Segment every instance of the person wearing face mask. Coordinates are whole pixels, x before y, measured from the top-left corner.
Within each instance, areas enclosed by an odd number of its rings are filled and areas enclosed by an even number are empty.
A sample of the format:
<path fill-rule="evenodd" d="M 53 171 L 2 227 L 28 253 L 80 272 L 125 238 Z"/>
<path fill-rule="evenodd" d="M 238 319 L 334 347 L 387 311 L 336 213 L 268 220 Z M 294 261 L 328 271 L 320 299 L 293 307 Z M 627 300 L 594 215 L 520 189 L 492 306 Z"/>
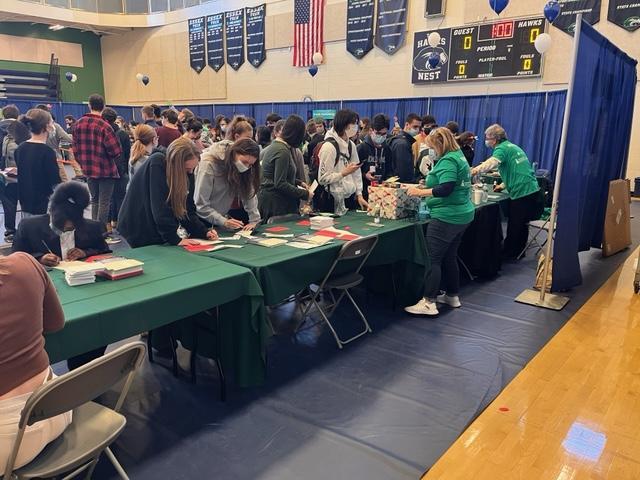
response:
<path fill-rule="evenodd" d="M 439 313 L 436 303 L 443 303 L 455 308 L 460 307 L 459 286 L 458 249 L 465 231 L 473 220 L 475 210 L 470 197 L 471 186 L 470 169 L 452 133 L 447 128 L 438 128 L 430 133 L 426 140 L 428 148 L 433 149 L 437 161 L 425 180 L 425 188 L 412 188 L 407 192 L 411 196 L 428 199 L 427 204 L 430 210 L 431 220 L 427 226 L 426 240 L 432 268 L 426 274 L 424 296 L 417 304 L 404 308 L 410 314 L 434 316 Z M 445 294 L 440 294 L 441 283 L 445 288 Z"/>
<path fill-rule="evenodd" d="M 61 260 L 79 260 L 90 256 L 110 252 L 104 239 L 105 227 L 98 222 L 84 218 L 84 211 L 89 204 L 89 193 L 85 184 L 78 182 L 67 182 L 57 186 L 51 197 L 49 205 L 49 214 L 36 215 L 25 219 L 20 223 L 14 240 L 13 251 L 28 253 L 45 266 L 50 267 L 58 265 Z"/>
<path fill-rule="evenodd" d="M 171 143 L 166 153 L 160 152 L 153 153 L 131 179 L 119 216 L 119 231 L 132 248 L 136 248 L 148 245 L 191 245 L 197 243 L 191 239 L 218 239 L 215 230 L 209 230 L 198 217 L 193 199 L 193 173 L 198 164 L 199 154 L 192 141 L 186 138 L 180 138 Z"/>
<path fill-rule="evenodd" d="M 544 198 L 531 164 L 525 152 L 518 146 L 508 141 L 506 132 L 499 124 L 493 124 L 485 132 L 485 143 L 486 147 L 493 150 L 492 157 L 472 169 L 472 175 L 478 175 L 497 168 L 500 174 L 503 183 L 495 188 L 495 192 L 507 189 L 510 199 L 507 233 L 503 246 L 503 258 L 514 261 L 524 249 L 528 240 L 528 222 L 539 219 L 544 209 Z"/>
<path fill-rule="evenodd" d="M 363 183 L 363 196 L 368 200 L 368 188 L 373 181 L 375 176 L 380 176 L 382 181 L 390 176 L 391 166 L 391 152 L 387 144 L 387 138 L 389 126 L 389 117 L 381 113 L 374 116 L 371 121 L 369 134 L 365 136 L 363 142 L 357 146 L 358 157 L 362 165 Z"/>
<path fill-rule="evenodd" d="M 215 122 L 217 134 L 218 135 L 214 138 L 216 142 L 223 140 L 225 138 L 228 124 L 230 123 L 230 119 L 222 115 L 217 115 L 215 118 Z"/>
<path fill-rule="evenodd" d="M 240 229 L 253 230 L 260 220 L 257 196 L 260 183 L 260 165 L 258 161 L 260 150 L 259 146 L 252 139 L 242 138 L 234 143 L 224 141 L 215 144 L 204 152 L 197 170 L 194 197 L 198 216 L 208 224 L 214 227 L 222 227 L 228 230 L 236 230 Z M 243 208 L 249 221 L 245 224 L 244 219 L 234 218 L 232 211 Z"/>
<path fill-rule="evenodd" d="M 337 112 L 334 119 L 333 126 L 325 135 L 325 141 L 318 152 L 319 162 L 318 180 L 319 184 L 326 188 L 333 200 L 333 212 L 339 215 L 344 215 L 348 208 L 360 207 L 366 209 L 368 205 L 363 196 L 363 185 L 360 161 L 356 147 L 351 138 L 358 132 L 358 115 L 352 110 L 344 109 Z"/>
<path fill-rule="evenodd" d="M 312 201 L 313 193 L 302 185 L 298 186 L 296 180 L 297 170 L 293 150 L 299 147 L 304 142 L 305 126 L 304 120 L 296 115 L 290 115 L 286 120 L 283 125 L 281 134 L 266 148 L 262 151 L 260 157 L 263 171 L 262 180 L 258 194 L 258 201 L 261 218 L 266 222 L 270 217 L 298 213 L 300 200 Z"/>
<path fill-rule="evenodd" d="M 61 182 L 58 165 L 55 152 L 47 143 L 49 132 L 53 130 L 53 121 L 49 112 L 39 109 L 32 109 L 19 119 L 23 124 L 27 126 L 31 134 L 30 139 L 19 145 L 15 151 L 14 156 L 18 172 L 18 197 L 24 216 L 41 215 L 46 213 L 48 201 L 54 187 Z"/>
<path fill-rule="evenodd" d="M 414 137 L 418 136 L 422 123 L 420 116 L 414 113 L 410 113 L 406 119 L 404 130 L 389 140 L 389 145 L 392 155 L 392 166 L 393 174 L 399 177 L 399 181 L 405 183 L 413 183 L 415 179 L 414 176 L 414 164 L 413 145 L 416 141 Z"/>

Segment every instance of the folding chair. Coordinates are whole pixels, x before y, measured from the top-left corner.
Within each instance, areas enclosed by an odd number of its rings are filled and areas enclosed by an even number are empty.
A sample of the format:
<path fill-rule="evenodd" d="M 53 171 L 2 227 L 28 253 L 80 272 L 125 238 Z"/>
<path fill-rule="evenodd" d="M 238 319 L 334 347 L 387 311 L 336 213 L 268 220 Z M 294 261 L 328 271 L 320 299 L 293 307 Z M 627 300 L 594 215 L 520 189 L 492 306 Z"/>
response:
<path fill-rule="evenodd" d="M 71 479 L 86 470 L 86 478 L 90 478 L 102 452 L 106 454 L 122 479 L 129 479 L 126 473 L 118 462 L 109 447 L 118 437 L 126 425 L 126 418 L 119 412 L 133 380 L 135 373 L 145 356 L 145 345 L 141 342 L 134 342 L 123 346 L 79 368 L 45 383 L 31 394 L 22 411 L 17 435 L 4 474 L 4 480 L 17 480 L 37 478 L 47 478 L 67 474 L 62 480 Z M 52 442 L 30 463 L 14 471 L 14 465 L 27 426 L 56 416 L 73 409 L 73 420 L 61 436 Z M 124 379 L 124 385 L 113 410 L 91 401 Z"/>
<path fill-rule="evenodd" d="M 540 219 L 528 223 L 530 234 L 529 241 L 517 258 L 520 259 L 524 256 L 529 249 L 536 248 L 536 257 L 546 244 L 549 238 L 550 224 L 549 226 L 550 219 Z M 542 232 L 546 232 L 546 236 L 541 243 L 538 239 Z"/>
<path fill-rule="evenodd" d="M 295 331 L 300 331 L 312 306 L 315 306 L 326 323 L 334 337 L 339 348 L 342 349 L 344 345 L 372 331 L 364 315 L 348 290 L 359 285 L 365 280 L 360 272 L 378 241 L 378 236 L 370 236 L 346 242 L 341 249 L 326 275 L 319 285 L 316 291 L 311 294 L 309 302 L 303 311 L 301 322 Z M 361 332 L 346 340 L 342 340 L 330 320 L 330 319 L 345 295 L 350 300 L 361 318 L 365 328 Z M 329 291 L 333 302 L 324 310 L 317 300 L 323 290 Z M 346 273 L 333 274 L 337 268 L 350 261 L 355 262 L 352 269 Z M 340 290 L 341 294 L 336 301 L 333 290 Z"/>

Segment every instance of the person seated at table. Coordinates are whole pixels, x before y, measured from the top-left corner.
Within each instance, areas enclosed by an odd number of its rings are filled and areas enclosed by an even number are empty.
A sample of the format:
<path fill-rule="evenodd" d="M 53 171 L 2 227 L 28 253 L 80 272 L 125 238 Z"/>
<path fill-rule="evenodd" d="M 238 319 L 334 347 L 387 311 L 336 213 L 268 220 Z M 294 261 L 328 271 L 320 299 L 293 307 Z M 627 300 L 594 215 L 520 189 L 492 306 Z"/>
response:
<path fill-rule="evenodd" d="M 426 274 L 424 296 L 417 304 L 404 308 L 407 313 L 432 316 L 439 313 L 436 303 L 444 303 L 455 308 L 460 307 L 459 286 L 458 249 L 465 231 L 473 220 L 475 210 L 470 197 L 471 182 L 469 166 L 452 133 L 446 128 L 437 128 L 426 138 L 427 146 L 435 151 L 436 162 L 426 179 L 424 188 L 411 188 L 407 193 L 411 196 L 428 198 L 427 204 L 430 210 L 431 220 L 427 226 L 426 236 L 427 250 L 430 256 L 431 268 Z M 441 281 L 445 288 L 444 294 L 440 295 Z"/>
<path fill-rule="evenodd" d="M 544 198 L 531 164 L 525 152 L 518 146 L 508 141 L 506 132 L 499 124 L 493 124 L 485 132 L 485 144 L 489 149 L 493 149 L 492 157 L 472 169 L 472 175 L 478 175 L 497 168 L 503 183 L 494 189 L 498 192 L 504 190 L 508 191 L 510 200 L 507 231 L 503 246 L 503 258 L 507 260 L 517 260 L 523 251 L 527 243 L 529 230 L 528 223 L 533 220 L 539 220 L 544 210 Z"/>
<path fill-rule="evenodd" d="M 240 229 L 253 230 L 260 219 L 258 208 L 257 194 L 260 184 L 260 165 L 258 161 L 260 150 L 258 144 L 249 138 L 242 138 L 234 143 L 223 141 L 213 145 L 203 153 L 196 175 L 194 199 L 199 217 L 209 225 L 234 230 Z M 243 208 L 249 223 L 241 219 L 235 218 L 231 211 Z"/>
<path fill-rule="evenodd" d="M 14 253 L 5 257 L 0 257 L 0 379 L 0 472 L 4 472 L 16 438 L 21 413 L 32 392 L 55 377 L 50 367 L 43 334 L 61 330 L 64 325 L 64 314 L 54 286 L 44 268 L 31 256 L 24 253 Z M 18 468 L 30 462 L 52 441 L 62 434 L 72 420 L 72 412 L 69 411 L 27 427 L 18 454 L 14 468 Z"/>
<path fill-rule="evenodd" d="M 75 181 L 71 181 L 57 186 L 50 198 L 48 214 L 38 215 L 23 219 L 20 223 L 12 247 L 14 252 L 24 252 L 31 255 L 42 264 L 48 267 L 57 266 L 61 260 L 80 260 L 90 256 L 106 253 L 110 251 L 104 239 L 105 232 L 105 226 L 99 222 L 84 218 L 84 210 L 89 206 L 90 200 L 89 190 L 85 184 Z"/>
<path fill-rule="evenodd" d="M 262 181 L 258 193 L 258 201 L 261 218 L 265 221 L 271 217 L 289 214 L 299 213 L 299 201 L 303 199 L 311 201 L 313 194 L 308 188 L 296 186 L 296 176 L 297 170 L 295 162 L 294 150 L 304 142 L 305 124 L 302 118 L 296 115 L 290 115 L 283 124 L 282 132 L 261 154 L 261 158 L 263 173 Z"/>
<path fill-rule="evenodd" d="M 150 245 L 192 245 L 198 243 L 191 239 L 217 239 L 215 230 L 209 230 L 197 215 L 193 199 L 194 171 L 198 164 L 199 153 L 192 141 L 186 138 L 180 138 L 171 143 L 166 153 L 160 151 L 153 153 L 132 178 L 120 212 L 119 231 L 132 248 Z"/>
<path fill-rule="evenodd" d="M 368 188 L 374 180 L 374 176 L 380 176 L 381 181 L 387 179 L 391 174 L 391 151 L 386 143 L 389 125 L 389 117 L 381 113 L 375 115 L 371 120 L 369 134 L 365 136 L 362 143 L 357 146 L 358 157 L 362 165 L 363 179 L 363 195 L 367 200 L 368 196 Z"/>
<path fill-rule="evenodd" d="M 363 209 L 367 208 L 367 203 L 363 196 L 363 183 L 360 162 L 356 146 L 350 138 L 357 134 L 358 126 L 358 115 L 352 110 L 344 109 L 338 111 L 334 118 L 333 127 L 325 134 L 325 140 L 318 154 L 319 160 L 318 181 L 327 191 L 332 198 L 333 205 L 321 206 L 322 211 L 330 211 L 343 216 L 349 208 L 355 208 L 359 205 Z"/>

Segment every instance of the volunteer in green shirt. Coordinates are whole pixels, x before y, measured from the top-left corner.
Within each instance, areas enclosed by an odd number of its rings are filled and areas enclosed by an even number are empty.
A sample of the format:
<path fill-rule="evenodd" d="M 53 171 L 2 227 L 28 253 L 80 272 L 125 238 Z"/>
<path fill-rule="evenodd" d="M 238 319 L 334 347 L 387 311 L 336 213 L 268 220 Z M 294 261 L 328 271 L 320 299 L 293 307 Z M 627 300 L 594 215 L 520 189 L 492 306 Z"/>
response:
<path fill-rule="evenodd" d="M 498 191 L 507 190 L 510 198 L 509 216 L 506 236 L 503 247 L 503 258 L 514 260 L 519 258 L 528 241 L 528 222 L 539 219 L 544 209 L 542 193 L 537 181 L 531 164 L 525 152 L 518 146 L 508 141 L 505 130 L 497 123 L 487 128 L 485 132 L 485 145 L 493 150 L 492 156 L 481 164 L 473 168 L 472 175 L 480 174 L 497 168 L 503 183 L 494 190 Z"/>
<path fill-rule="evenodd" d="M 428 197 L 427 203 L 431 213 L 431 220 L 427 227 L 426 240 L 432 268 L 426 275 L 424 296 L 417 304 L 404 308 L 408 313 L 422 315 L 435 315 L 439 313 L 436 303 L 444 303 L 456 308 L 461 306 L 459 298 L 459 285 L 458 250 L 464 233 L 469 224 L 473 221 L 475 209 L 471 201 L 471 182 L 469 166 L 451 131 L 445 128 L 438 128 L 427 135 L 426 142 L 435 164 L 425 180 L 425 188 L 410 188 L 408 195 L 419 197 Z M 446 291 L 440 295 L 441 281 L 444 285 Z"/>

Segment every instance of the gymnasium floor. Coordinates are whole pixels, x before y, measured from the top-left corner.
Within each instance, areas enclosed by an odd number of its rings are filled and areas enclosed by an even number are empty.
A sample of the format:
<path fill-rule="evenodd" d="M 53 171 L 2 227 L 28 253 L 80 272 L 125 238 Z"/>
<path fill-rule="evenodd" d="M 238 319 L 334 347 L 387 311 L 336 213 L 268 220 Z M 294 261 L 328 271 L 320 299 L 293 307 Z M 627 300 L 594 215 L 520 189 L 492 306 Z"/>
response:
<path fill-rule="evenodd" d="M 391 309 L 387 298 L 373 298 L 365 308 L 375 332 L 340 351 L 323 328 L 308 330 L 296 338 L 286 333 L 271 339 L 267 386 L 248 390 L 232 389 L 226 404 L 218 402 L 215 368 L 203 361 L 197 386 L 173 378 L 165 367 L 144 363 L 124 408 L 129 424 L 113 450 L 133 478 L 303 480 L 346 479 L 388 480 L 417 479 L 430 468 L 505 387 L 632 253 L 632 249 L 604 260 L 597 249 L 581 255 L 585 284 L 571 294 L 572 302 L 560 313 L 513 303 L 513 298 L 533 282 L 535 263 L 531 256 L 518 264 L 505 265 L 502 274 L 491 282 L 467 284 L 462 291 L 463 309 L 446 311 L 436 320 L 414 318 Z M 614 376 L 619 364 L 611 360 L 605 369 L 590 369 L 578 381 L 573 378 L 562 379 L 563 390 L 541 396 L 538 402 L 544 415 L 560 414 L 557 425 L 571 416 L 575 399 L 587 394 L 601 371 L 615 381 L 632 381 L 630 376 Z M 519 423 L 514 415 L 510 423 L 497 416 L 493 404 L 480 419 L 488 432 L 498 430 L 502 436 L 485 436 L 484 449 L 503 441 L 492 462 L 516 460 L 524 446 L 505 430 Z M 528 391 L 522 388 L 520 377 L 504 401 L 519 416 Z M 565 366 L 576 376 L 591 357 L 585 345 Z M 95 479 L 117 478 L 108 462 L 101 460 Z M 476 467 L 456 475 L 442 475 L 426 478 L 467 479 L 481 469 Z M 274 314 L 278 327 L 286 330 L 287 306 Z M 483 478 L 584 478 L 557 474 L 551 477 L 507 475 Z M 618 323 L 630 314 L 621 302 L 612 312 Z M 629 413 L 626 434 L 637 424 L 638 400 L 633 400 L 636 414 Z M 525 436 L 532 449 L 541 447 L 547 437 Z M 640 221 L 632 221 L 634 249 L 640 243 Z M 558 351 L 569 355 L 583 337 L 574 335 L 572 342 Z M 467 454 L 457 449 L 447 465 L 456 464 Z M 593 332 L 607 334 L 605 324 L 594 319 Z M 619 284 L 622 296 L 633 291 L 630 280 Z M 610 394 L 636 396 L 619 384 Z M 543 365 L 549 375 L 563 364 L 550 362 Z M 588 317 L 581 316 L 579 330 L 586 337 Z M 613 421 L 624 424 L 624 412 L 616 412 Z M 544 473 L 548 465 L 546 456 L 537 459 Z M 633 202 L 632 215 L 640 216 L 640 203 Z M 606 405 L 605 390 L 600 390 L 599 405 Z M 637 376 L 637 347 L 631 363 Z M 468 440 L 475 430 L 468 430 L 462 438 Z M 606 308 L 613 308 L 618 303 L 609 299 Z M 637 477 L 612 476 L 617 479 Z"/>

